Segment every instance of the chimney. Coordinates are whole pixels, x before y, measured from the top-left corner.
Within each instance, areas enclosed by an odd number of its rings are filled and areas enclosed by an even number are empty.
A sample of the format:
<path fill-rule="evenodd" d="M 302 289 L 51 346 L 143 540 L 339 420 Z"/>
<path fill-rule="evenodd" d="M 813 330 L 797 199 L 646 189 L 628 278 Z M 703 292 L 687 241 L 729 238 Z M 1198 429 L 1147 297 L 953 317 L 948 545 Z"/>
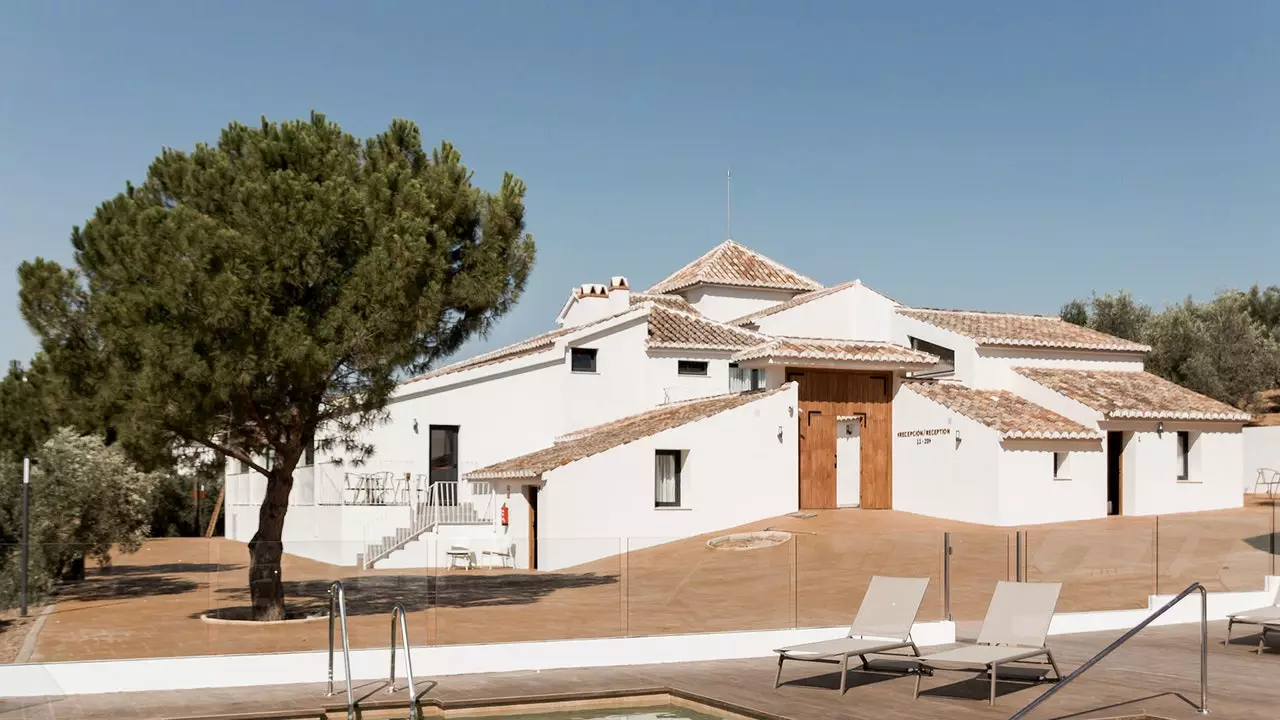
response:
<path fill-rule="evenodd" d="M 614 314 L 626 311 L 630 306 L 630 291 L 629 284 L 626 278 L 622 276 L 615 276 L 611 278 L 608 290 L 608 314 Z"/>

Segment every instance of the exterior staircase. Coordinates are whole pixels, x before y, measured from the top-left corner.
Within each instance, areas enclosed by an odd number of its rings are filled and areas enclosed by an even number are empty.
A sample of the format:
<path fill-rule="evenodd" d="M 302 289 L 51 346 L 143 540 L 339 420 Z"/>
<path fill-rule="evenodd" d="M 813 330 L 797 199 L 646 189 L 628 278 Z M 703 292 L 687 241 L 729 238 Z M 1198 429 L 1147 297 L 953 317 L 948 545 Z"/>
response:
<path fill-rule="evenodd" d="M 367 542 L 364 553 L 357 555 L 357 564 L 364 569 L 371 569 L 378 562 L 401 550 L 425 534 L 435 531 L 440 525 L 489 525 L 493 520 L 493 495 L 488 495 L 487 507 L 480 508 L 471 500 L 459 500 L 456 486 L 450 488 L 447 483 L 439 483 L 432 486 L 427 501 L 413 508 L 409 526 L 396 527 L 391 535 L 384 535 L 376 542 Z"/>

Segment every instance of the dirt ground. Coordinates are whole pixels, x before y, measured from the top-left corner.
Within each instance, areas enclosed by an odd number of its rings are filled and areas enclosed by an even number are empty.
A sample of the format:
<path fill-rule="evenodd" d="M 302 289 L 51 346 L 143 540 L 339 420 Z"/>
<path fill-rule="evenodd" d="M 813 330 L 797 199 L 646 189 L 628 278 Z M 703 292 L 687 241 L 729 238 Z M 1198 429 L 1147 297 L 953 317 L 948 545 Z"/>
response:
<path fill-rule="evenodd" d="M 943 588 L 943 532 L 951 533 L 951 613 L 957 621 L 981 620 L 996 581 L 1016 578 L 1016 530 L 967 525 L 891 511 L 836 510 L 805 519 L 782 516 L 714 534 L 774 528 L 794 532 L 792 540 L 770 547 L 741 551 L 712 550 L 705 545 L 711 535 L 654 545 L 636 540 L 619 555 L 551 573 L 503 570 L 448 571 L 441 569 L 364 571 L 286 555 L 282 570 L 292 610 L 323 611 L 328 583 L 341 578 L 346 590 L 352 647 L 386 647 L 393 604 L 405 603 L 413 644 L 453 644 L 839 625 L 849 623 L 871 574 L 929 577 L 931 581 L 919 620 L 942 619 L 946 613 Z M 137 554 L 117 556 L 109 572 L 91 567 L 87 581 L 64 587 L 39 636 L 32 661 L 51 661 L 314 650 L 327 647 L 327 620 L 276 625 L 214 624 L 200 618 L 209 609 L 244 607 L 248 603 L 246 546 L 233 540 L 184 538 L 149 540 Z M 1150 518 L 1120 517 L 1026 528 L 1025 576 L 1027 580 L 1064 582 L 1059 611 L 1145 608 L 1149 594 L 1175 592 L 1195 580 L 1214 590 L 1257 590 L 1274 568 L 1272 537 L 1275 507 L 1256 500 L 1243 509 Z M 16 655 L 26 629 L 10 625 L 0 631 L 0 647 Z"/>

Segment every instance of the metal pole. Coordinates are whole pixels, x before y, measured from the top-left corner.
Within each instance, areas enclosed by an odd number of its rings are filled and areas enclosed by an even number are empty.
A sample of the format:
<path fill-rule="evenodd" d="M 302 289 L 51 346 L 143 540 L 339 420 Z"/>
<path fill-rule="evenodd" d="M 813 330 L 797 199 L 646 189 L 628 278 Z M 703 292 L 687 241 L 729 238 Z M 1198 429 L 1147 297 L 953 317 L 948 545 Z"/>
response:
<path fill-rule="evenodd" d="M 1200 674 L 1201 692 L 1199 714 L 1208 714 L 1207 699 L 1208 677 L 1207 659 L 1208 637 L 1207 606 L 1207 592 L 1201 584 L 1199 591 L 1201 602 L 1201 637 L 1200 660 Z"/>
<path fill-rule="evenodd" d="M 1015 536 L 1015 561 L 1016 565 L 1015 572 L 1015 578 L 1017 582 L 1024 582 L 1024 541 L 1025 543 L 1024 531 L 1016 531 Z"/>
<path fill-rule="evenodd" d="M 28 575 L 29 553 L 29 496 L 30 474 L 30 457 L 24 457 L 23 464 L 22 513 L 22 536 L 20 567 L 20 616 L 25 618 L 28 614 Z"/>
<path fill-rule="evenodd" d="M 951 557 L 952 553 L 951 536 L 951 532 L 944 532 L 943 587 L 944 618 L 948 621 L 953 621 L 951 609 Z"/>

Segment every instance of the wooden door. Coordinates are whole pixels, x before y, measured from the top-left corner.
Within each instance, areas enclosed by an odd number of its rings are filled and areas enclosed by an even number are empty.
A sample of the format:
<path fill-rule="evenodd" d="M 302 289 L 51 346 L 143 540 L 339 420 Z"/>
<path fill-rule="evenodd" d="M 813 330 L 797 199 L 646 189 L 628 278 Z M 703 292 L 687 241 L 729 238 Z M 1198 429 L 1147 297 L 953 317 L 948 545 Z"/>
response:
<path fill-rule="evenodd" d="M 809 509 L 818 508 L 834 508 L 836 504 L 836 474 L 835 415 L 820 408 L 802 409 L 800 441 L 800 507 Z"/>
<path fill-rule="evenodd" d="M 529 508 L 528 544 L 529 548 L 528 567 L 532 570 L 537 570 L 537 517 L 538 495 L 538 487 L 534 486 L 526 486 L 525 491 Z"/>
<path fill-rule="evenodd" d="M 819 370 L 792 370 L 787 379 L 799 381 L 800 427 L 800 507 L 807 509 L 836 508 L 836 418 L 840 416 L 864 416 L 859 463 L 861 508 L 887 509 L 892 507 L 892 375 Z"/>

